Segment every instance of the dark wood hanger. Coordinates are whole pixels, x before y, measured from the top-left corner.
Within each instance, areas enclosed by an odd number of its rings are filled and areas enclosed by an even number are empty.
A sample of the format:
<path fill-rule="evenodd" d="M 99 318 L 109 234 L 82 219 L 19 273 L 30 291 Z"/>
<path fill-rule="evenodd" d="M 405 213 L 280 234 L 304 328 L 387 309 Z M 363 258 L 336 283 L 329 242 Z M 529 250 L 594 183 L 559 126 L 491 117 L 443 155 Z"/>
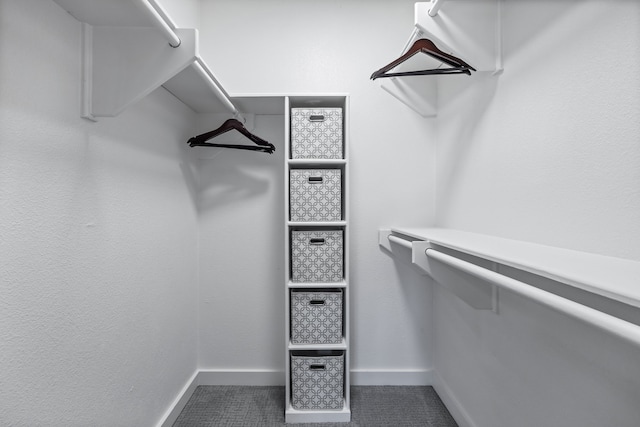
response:
<path fill-rule="evenodd" d="M 275 151 L 275 146 L 272 144 L 249 132 L 239 120 L 235 119 L 228 119 L 218 128 L 211 131 L 191 138 L 187 141 L 191 147 L 197 146 L 216 147 L 258 151 L 262 151 L 271 154 Z M 239 132 L 256 144 L 256 146 L 233 144 L 224 144 L 208 143 L 207 141 L 232 130 L 235 130 Z"/>
<path fill-rule="evenodd" d="M 454 56 L 441 51 L 430 39 L 418 39 L 407 52 L 400 57 L 384 67 L 376 71 L 371 76 L 372 81 L 378 78 L 389 77 L 424 75 L 447 74 L 465 74 L 470 75 L 472 71 L 477 71 L 464 61 Z M 426 54 L 450 66 L 452 68 L 441 68 L 425 70 L 391 73 L 387 72 L 404 62 L 419 52 Z"/>

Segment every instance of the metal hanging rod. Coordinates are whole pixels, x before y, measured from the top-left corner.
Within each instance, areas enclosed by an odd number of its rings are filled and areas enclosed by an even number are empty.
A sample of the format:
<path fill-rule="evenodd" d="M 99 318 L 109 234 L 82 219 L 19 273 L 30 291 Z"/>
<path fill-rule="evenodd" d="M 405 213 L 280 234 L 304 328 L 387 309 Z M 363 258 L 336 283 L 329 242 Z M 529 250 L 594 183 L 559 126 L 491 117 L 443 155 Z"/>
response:
<path fill-rule="evenodd" d="M 388 240 L 392 242 L 400 245 L 406 248 L 411 249 L 412 249 L 412 245 L 411 241 L 400 238 L 393 235 L 388 235 Z"/>
<path fill-rule="evenodd" d="M 181 41 L 175 31 L 176 25 L 162 7 L 154 0 L 134 0 L 140 5 L 141 9 L 148 14 L 157 28 L 161 31 L 168 41 L 171 47 L 176 48 L 180 46 Z M 193 65 L 195 69 L 201 76 L 219 99 L 234 116 L 246 121 L 242 115 L 234 105 L 215 78 L 210 72 L 203 60 L 198 55 Z"/>
<path fill-rule="evenodd" d="M 213 91 L 214 93 L 233 115 L 245 121 L 244 117 L 242 115 L 232 102 L 230 101 L 228 97 L 214 77 L 207 72 L 208 67 L 204 63 L 200 57 L 197 57 L 193 65 L 195 69 L 203 78 L 208 85 Z"/>
<path fill-rule="evenodd" d="M 433 0 L 431 1 L 432 5 L 428 12 L 428 16 L 435 17 L 438 13 L 438 12 L 445 0 Z"/>
<path fill-rule="evenodd" d="M 161 6 L 157 4 L 154 0 L 136 0 L 142 10 L 149 15 L 155 25 L 167 39 L 170 46 L 176 48 L 180 46 L 181 41 L 175 31 L 176 26 Z"/>

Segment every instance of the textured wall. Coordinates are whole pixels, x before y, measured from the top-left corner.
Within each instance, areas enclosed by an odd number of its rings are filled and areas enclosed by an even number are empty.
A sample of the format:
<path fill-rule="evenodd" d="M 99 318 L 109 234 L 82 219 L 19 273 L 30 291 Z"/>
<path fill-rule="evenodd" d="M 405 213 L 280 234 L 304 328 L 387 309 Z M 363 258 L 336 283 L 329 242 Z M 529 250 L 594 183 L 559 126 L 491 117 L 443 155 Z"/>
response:
<path fill-rule="evenodd" d="M 169 17 L 171 17 L 177 28 L 199 28 L 200 4 L 200 0 L 162 0 L 157 2 L 165 11 Z"/>
<path fill-rule="evenodd" d="M 232 93 L 267 93 L 296 94 L 346 92 L 351 95 L 350 132 L 351 209 L 352 369 L 369 371 L 424 370 L 429 368 L 429 289 L 419 277 L 395 265 L 393 259 L 381 251 L 377 244 L 377 228 L 395 225 L 428 225 L 432 221 L 434 189 L 434 151 L 433 122 L 415 115 L 368 79 L 372 72 L 394 59 L 401 51 L 413 28 L 413 1 L 340 1 L 280 0 L 267 2 L 252 0 L 202 2 L 201 47 L 203 58 L 211 65 L 224 86 Z M 277 313 L 269 313 L 254 296 L 247 297 L 247 292 L 263 293 L 266 285 L 282 299 L 282 240 L 272 227 L 281 227 L 283 203 L 281 189 L 268 187 L 261 194 L 249 195 L 222 210 L 207 212 L 201 239 L 217 240 L 229 250 L 228 272 L 221 276 L 203 265 L 202 286 L 206 294 L 220 293 L 234 307 L 235 317 L 245 316 L 244 326 L 224 327 L 228 310 L 211 311 L 207 302 L 201 300 L 201 359 L 204 368 L 222 366 L 214 360 L 222 353 L 236 368 L 278 370 L 284 369 L 283 301 L 273 306 Z M 225 171 L 232 168 L 221 158 L 203 166 L 201 178 L 215 186 L 216 180 L 225 180 Z M 259 284 L 228 287 L 226 282 L 234 270 L 243 278 L 262 277 Z M 259 162 L 277 169 L 267 172 L 260 165 L 256 173 L 245 167 L 245 174 L 262 178 L 263 174 L 282 174 L 282 167 L 266 159 Z M 256 225 L 246 226 L 249 208 L 268 219 L 260 224 L 269 231 L 259 232 Z M 269 248 L 265 257 L 245 256 L 240 248 L 247 245 Z M 209 232 L 226 224 L 233 233 L 217 234 Z M 283 178 L 279 178 L 268 185 L 280 186 Z M 251 355 L 246 352 L 248 345 L 258 350 Z M 228 343 L 228 347 L 215 349 L 217 343 Z M 265 198 L 262 205 L 255 204 L 259 198 Z M 282 159 L 282 150 L 273 155 Z"/>
<path fill-rule="evenodd" d="M 439 225 L 607 255 L 640 260 L 640 76 L 640 3 L 633 1 L 506 1 L 503 8 L 504 74 L 497 78 L 477 78 L 464 85 L 442 78 L 440 95 L 441 113 L 438 119 L 438 183 L 437 220 Z M 475 311 L 438 286 L 435 295 L 435 368 L 468 416 L 469 425 L 480 427 L 537 426 L 636 426 L 640 417 L 636 396 L 640 395 L 639 350 L 613 337 L 504 291 L 500 295 L 500 314 Z"/>
<path fill-rule="evenodd" d="M 640 14 L 638 3 L 630 0 L 617 0 L 613 2 L 572 0 L 560 2 L 549 1 L 505 2 L 503 12 L 504 74 L 497 78 L 467 79 L 468 85 L 461 85 L 457 79 L 441 79 L 438 149 L 438 179 L 437 220 L 439 225 L 625 258 L 640 260 L 640 150 L 640 79 L 635 71 L 640 64 Z"/>
<path fill-rule="evenodd" d="M 277 146 L 274 154 L 237 150 L 206 148 L 198 148 L 199 204 L 200 291 L 199 300 L 199 364 L 201 368 L 214 370 L 275 369 L 284 361 L 283 313 L 284 309 L 283 284 L 283 247 L 281 243 L 283 232 L 283 159 L 284 117 L 279 115 L 255 116 L 255 126 L 248 125 L 252 132 Z M 213 115 L 202 115 L 197 119 L 205 131 L 214 129 L 226 118 Z M 245 144 L 243 136 L 234 131 L 214 141 Z"/>
<path fill-rule="evenodd" d="M 80 56 L 80 24 L 52 2 L 37 0 L 4 0 L 0 2 L 0 249 L 0 425 L 22 426 L 151 426 L 159 419 L 196 368 L 196 215 L 184 147 L 180 147 L 195 117 L 185 106 L 160 89 L 119 117 L 92 123 L 79 118 Z"/>

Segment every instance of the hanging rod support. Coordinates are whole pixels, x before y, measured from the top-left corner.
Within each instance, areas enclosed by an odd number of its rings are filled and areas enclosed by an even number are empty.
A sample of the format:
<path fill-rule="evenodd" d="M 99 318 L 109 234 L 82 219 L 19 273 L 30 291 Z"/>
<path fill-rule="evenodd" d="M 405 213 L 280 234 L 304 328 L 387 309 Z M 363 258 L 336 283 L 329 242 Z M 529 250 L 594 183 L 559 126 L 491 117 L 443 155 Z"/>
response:
<path fill-rule="evenodd" d="M 438 12 L 445 0 L 432 0 L 431 3 L 432 5 L 428 12 L 428 16 L 435 17 L 438 13 Z"/>
<path fill-rule="evenodd" d="M 150 16 L 154 24 L 162 33 L 166 38 L 171 47 L 176 48 L 180 46 L 181 40 L 175 32 L 175 25 L 171 20 L 163 9 L 153 0 L 137 0 L 137 2 L 140 6 L 140 8 Z"/>

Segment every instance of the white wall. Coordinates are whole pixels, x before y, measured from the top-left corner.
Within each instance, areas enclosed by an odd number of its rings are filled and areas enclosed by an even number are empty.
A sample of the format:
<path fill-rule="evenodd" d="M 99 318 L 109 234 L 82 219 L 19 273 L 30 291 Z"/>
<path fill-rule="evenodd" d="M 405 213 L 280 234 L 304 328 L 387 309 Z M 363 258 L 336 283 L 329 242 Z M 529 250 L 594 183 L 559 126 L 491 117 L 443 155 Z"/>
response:
<path fill-rule="evenodd" d="M 277 146 L 275 154 L 216 148 L 197 148 L 199 185 L 199 257 L 200 261 L 199 326 L 199 365 L 201 369 L 222 372 L 233 370 L 257 370 L 276 371 L 284 360 L 283 313 L 284 309 L 283 284 L 284 249 L 281 243 L 283 232 L 283 178 L 284 117 L 280 115 L 261 115 L 249 118 L 247 126 L 252 132 Z M 216 128 L 227 118 L 220 115 L 200 115 L 198 121 L 203 133 Z M 245 144 L 244 137 L 235 131 L 210 142 Z"/>
<path fill-rule="evenodd" d="M 604 426 L 637 427 L 640 416 L 637 397 L 640 393 L 640 370 L 638 366 L 640 351 L 637 347 L 592 327 L 509 292 L 501 292 L 499 315 L 489 311 L 476 311 L 444 289 L 437 286 L 434 292 L 435 350 L 436 389 L 461 427 L 531 427 L 540 426 L 597 427 Z"/>
<path fill-rule="evenodd" d="M 434 153 L 433 122 L 416 116 L 369 80 L 371 73 L 397 57 L 411 32 L 413 24 L 413 1 L 339 1 L 283 0 L 266 2 L 254 0 L 204 0 L 202 4 L 200 32 L 202 55 L 231 94 L 262 93 L 296 94 L 348 92 L 351 97 L 350 123 L 351 219 L 351 296 L 352 368 L 357 371 L 424 371 L 430 368 L 428 307 L 430 299 L 429 289 L 418 276 L 396 267 L 392 258 L 381 252 L 377 244 L 377 228 L 395 225 L 429 225 L 433 219 L 434 199 Z M 205 182 L 227 181 L 238 174 L 249 184 L 256 180 L 266 188 L 230 202 L 220 203 L 203 217 L 201 241 L 214 241 L 221 245 L 216 254 L 230 264 L 221 267 L 222 275 L 212 267 L 201 266 L 204 297 L 201 302 L 200 345 L 200 358 L 203 368 L 222 368 L 229 360 L 236 369 L 278 371 L 284 370 L 284 318 L 282 297 L 284 286 L 281 233 L 283 196 L 281 191 L 284 153 L 279 149 L 274 155 L 280 165 L 264 154 L 254 163 L 253 154 L 230 154 L 203 165 L 201 179 Z M 248 167 L 234 168 L 227 158 L 240 159 L 258 170 L 254 172 Z M 210 310 L 213 292 L 219 295 L 217 310 Z M 242 323 L 227 324 L 230 311 L 234 319 L 243 317 Z M 256 247 L 268 251 L 265 257 L 256 257 Z M 277 295 L 262 299 L 267 289 Z M 259 225 L 268 229 L 267 233 L 258 231 Z M 261 223 L 247 225 L 252 218 Z M 248 252 L 241 246 L 254 245 Z M 283 141 L 271 141 L 281 148 Z M 226 226 L 229 232 L 216 233 Z M 203 250 L 203 264 L 208 254 Z"/>
<path fill-rule="evenodd" d="M 474 77 L 465 85 L 442 77 L 438 123 L 437 224 L 442 226 L 619 257 L 640 260 L 640 96 L 640 3 L 633 1 L 506 1 L 503 8 L 504 74 L 497 78 Z M 455 412 L 463 407 L 467 417 L 457 413 L 460 424 L 482 427 L 539 426 L 637 426 L 640 415 L 637 398 L 640 394 L 639 350 L 603 333 L 505 292 L 500 294 L 500 314 L 475 311 L 438 286 L 435 292 L 435 367 L 441 379 L 439 390 Z"/>
<path fill-rule="evenodd" d="M 640 63 L 640 15 L 638 2 L 627 0 L 610 1 L 566 1 L 505 1 L 503 14 L 504 74 L 497 78 L 468 80 L 468 86 L 459 85 L 460 79 L 441 79 L 438 149 L 438 180 L 437 221 L 439 225 L 625 258 L 640 260 L 640 147 L 640 78 L 636 71 Z"/>
<path fill-rule="evenodd" d="M 194 115 L 181 103 L 161 89 L 117 117 L 93 123 L 80 119 L 80 24 L 53 2 L 37 0 L 4 0 L 0 2 L 0 247 L 0 266 L 0 424 L 18 426 L 142 426 L 155 424 L 196 369 L 196 210 L 184 143 L 194 123 Z"/>
<path fill-rule="evenodd" d="M 162 7 L 167 14 L 173 21 L 177 28 L 199 28 L 199 23 L 200 7 L 199 0 L 160 0 L 157 4 Z"/>

